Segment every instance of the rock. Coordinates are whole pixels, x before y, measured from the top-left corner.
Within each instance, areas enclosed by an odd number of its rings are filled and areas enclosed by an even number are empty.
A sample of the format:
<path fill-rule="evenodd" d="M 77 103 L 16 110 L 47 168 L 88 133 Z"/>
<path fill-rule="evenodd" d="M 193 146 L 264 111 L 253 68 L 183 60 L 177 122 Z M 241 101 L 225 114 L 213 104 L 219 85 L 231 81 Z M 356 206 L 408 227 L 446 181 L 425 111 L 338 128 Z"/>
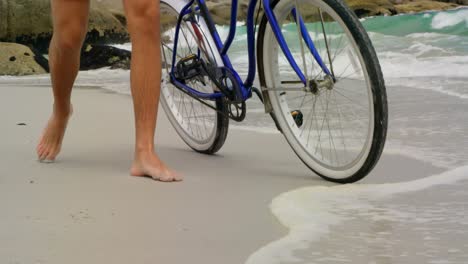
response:
<path fill-rule="evenodd" d="M 231 15 L 231 1 L 207 1 L 206 3 L 211 15 L 213 19 L 216 24 L 229 24 Z M 245 21 L 246 18 L 249 1 L 241 0 L 239 2 L 238 17 L 238 21 Z"/>
<path fill-rule="evenodd" d="M 397 13 L 394 6 L 390 0 L 375 0 L 371 1 L 367 0 L 347 0 L 345 1 L 353 11 L 360 17 L 374 16 L 383 15 L 393 15 Z"/>
<path fill-rule="evenodd" d="M 119 49 L 111 46 L 101 45 L 91 45 L 87 44 L 83 49 L 81 55 L 81 61 L 80 70 L 89 70 L 96 69 L 104 67 L 109 67 L 112 69 L 130 69 L 131 56 L 131 52 L 126 50 Z"/>
<path fill-rule="evenodd" d="M 123 12 L 124 10 L 123 5 L 123 1 L 121 0 L 94 0 L 95 2 L 108 9 L 112 11 Z"/>
<path fill-rule="evenodd" d="M 346 0 L 346 2 L 355 12 L 359 17 L 373 16 L 384 15 L 393 15 L 401 13 L 408 13 L 419 12 L 429 10 L 443 10 L 452 9 L 458 6 L 455 2 L 460 3 L 468 0 L 442 0 L 440 1 L 426 0 L 361 0 Z M 445 2 L 453 2 L 451 3 L 443 3 Z"/>
<path fill-rule="evenodd" d="M 33 46 L 43 53 L 47 53 L 49 43 L 52 33 L 52 22 L 50 12 L 50 0 L 0 0 L 0 41 L 21 43 Z M 88 43 L 123 43 L 129 41 L 129 37 L 125 27 L 120 20 L 123 16 L 116 11 L 113 13 L 99 3 L 93 1 L 90 13 L 89 26 L 89 30 L 86 41 Z"/>
<path fill-rule="evenodd" d="M 0 75 L 13 75 L 18 76 L 36 74 L 43 74 L 49 72 L 48 60 L 35 50 L 23 45 L 14 43 L 4 43 L 0 42 Z M 96 44 L 94 45 L 88 44 L 83 47 L 81 54 L 81 61 L 80 70 L 90 70 L 105 67 L 109 67 L 112 69 L 130 69 L 131 57 L 131 52 L 110 46 Z"/>
<path fill-rule="evenodd" d="M 4 43 L 0 42 L 0 75 L 22 75 L 43 74 L 47 73 L 46 69 L 45 69 L 36 61 L 36 57 L 42 57 L 41 55 L 37 55 L 29 48 L 23 45 L 18 44 L 14 43 Z"/>
<path fill-rule="evenodd" d="M 457 4 L 451 3 L 447 3 L 425 0 L 421 0 L 419 1 L 415 1 L 411 2 L 407 1 L 402 1 L 402 3 L 397 5 L 395 5 L 395 10 L 396 9 L 398 13 L 403 13 L 420 12 L 428 10 L 445 10 L 452 9 L 458 6 Z"/>
<path fill-rule="evenodd" d="M 122 25 L 126 27 L 127 25 L 126 17 L 123 11 L 111 10 L 110 11 L 115 18 L 119 20 Z"/>
<path fill-rule="evenodd" d="M 96 44 L 112 44 L 129 42 L 130 40 L 125 24 L 126 23 L 124 14 L 120 12 L 116 11 L 111 11 L 98 3 L 93 3 L 91 9 L 88 29 L 88 33 L 86 38 L 85 43 Z"/>

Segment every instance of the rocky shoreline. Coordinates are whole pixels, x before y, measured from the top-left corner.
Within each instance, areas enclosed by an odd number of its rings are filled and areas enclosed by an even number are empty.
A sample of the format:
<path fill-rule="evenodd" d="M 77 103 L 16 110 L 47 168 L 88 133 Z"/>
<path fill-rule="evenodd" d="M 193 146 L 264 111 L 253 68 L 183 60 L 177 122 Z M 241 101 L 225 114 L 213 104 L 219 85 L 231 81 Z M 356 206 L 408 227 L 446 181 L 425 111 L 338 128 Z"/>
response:
<path fill-rule="evenodd" d="M 52 20 L 50 14 L 50 0 L 0 0 L 0 46 L 0 75 L 20 75 L 39 74 L 48 72 L 47 59 L 41 54 L 47 54 L 52 32 Z M 130 64 L 130 52 L 118 49 L 105 45 L 111 44 L 125 43 L 130 41 L 126 26 L 125 16 L 119 8 L 111 9 L 109 5 L 92 0 L 89 19 L 88 31 L 82 53 L 81 70 L 95 69 L 100 67 L 129 68 Z M 28 53 L 34 55 L 26 58 L 17 54 Z M 10 60 L 11 57 L 23 58 L 24 60 Z"/>
<path fill-rule="evenodd" d="M 44 73 L 48 71 L 47 63 L 42 55 L 47 53 L 52 31 L 50 12 L 50 0 L 0 0 L 0 52 L 0 75 L 20 75 Z M 129 36 L 126 27 L 126 23 L 121 0 L 92 0 L 88 32 L 82 54 L 83 58 L 81 70 L 94 69 L 107 66 L 115 68 L 129 68 L 131 53 L 105 45 L 128 42 Z M 468 0 L 345 0 L 359 17 L 386 15 L 394 15 L 404 13 L 419 12 L 427 10 L 444 10 L 456 8 L 460 5 L 468 5 Z M 230 18 L 231 0 L 214 0 L 206 2 L 217 24 L 227 24 Z M 238 21 L 244 20 L 249 0 L 240 0 Z M 23 60 L 9 60 L 13 57 L 23 58 L 19 54 L 32 53 L 33 55 Z"/>

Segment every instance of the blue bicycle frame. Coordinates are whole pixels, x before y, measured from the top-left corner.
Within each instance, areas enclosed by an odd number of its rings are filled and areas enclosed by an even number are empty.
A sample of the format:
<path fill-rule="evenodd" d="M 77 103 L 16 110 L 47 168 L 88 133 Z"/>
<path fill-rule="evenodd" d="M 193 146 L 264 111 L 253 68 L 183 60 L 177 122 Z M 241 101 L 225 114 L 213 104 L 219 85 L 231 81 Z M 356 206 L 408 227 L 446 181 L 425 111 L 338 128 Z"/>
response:
<path fill-rule="evenodd" d="M 183 17 L 193 12 L 193 5 L 197 3 L 197 9 L 205 20 L 211 35 L 215 42 L 216 48 L 220 55 L 225 67 L 234 77 L 240 89 L 244 101 L 248 99 L 252 96 L 252 88 L 255 77 L 256 71 L 255 40 L 255 20 L 255 9 L 259 0 L 250 0 L 246 23 L 249 61 L 248 74 L 244 82 L 234 68 L 227 54 L 230 47 L 235 37 L 238 6 L 238 0 L 232 0 L 230 27 L 228 36 L 224 44 L 221 39 L 207 8 L 205 0 L 191 0 L 183 8 L 178 19 L 176 27 L 174 46 L 173 50 L 177 51 L 179 32 Z M 295 60 L 287 44 L 271 6 L 270 0 L 263 0 L 264 12 L 283 53 L 291 66 L 303 84 L 307 87 L 309 82 Z M 290 12 L 299 25 L 301 34 L 308 49 L 311 53 L 318 64 L 327 75 L 332 75 L 319 54 L 301 16 L 294 9 Z M 174 52 L 172 60 L 171 81 L 176 87 L 197 98 L 211 100 L 215 100 L 224 96 L 221 92 L 205 93 L 196 90 L 175 79 L 174 73 L 176 62 L 176 52 Z"/>

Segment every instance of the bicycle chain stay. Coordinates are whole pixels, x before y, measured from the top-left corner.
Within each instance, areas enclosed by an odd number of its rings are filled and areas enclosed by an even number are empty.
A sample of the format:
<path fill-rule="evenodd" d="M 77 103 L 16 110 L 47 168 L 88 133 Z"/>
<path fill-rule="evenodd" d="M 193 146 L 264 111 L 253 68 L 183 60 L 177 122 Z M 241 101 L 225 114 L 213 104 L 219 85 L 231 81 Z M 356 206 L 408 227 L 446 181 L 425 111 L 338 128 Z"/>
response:
<path fill-rule="evenodd" d="M 244 120 L 245 119 L 247 110 L 246 109 L 246 103 L 241 101 L 240 105 L 230 101 L 225 97 L 221 98 L 221 100 L 225 100 L 225 103 L 229 106 L 228 110 L 229 110 L 227 114 L 224 112 L 219 110 L 215 107 L 209 104 L 204 100 L 197 97 L 192 94 L 181 88 L 180 88 L 171 81 L 172 84 L 179 90 L 185 94 L 191 97 L 202 104 L 211 109 L 224 116 L 226 116 L 231 119 L 235 121 L 240 122 Z M 230 105 L 235 105 L 236 115 L 234 115 L 232 106 Z"/>

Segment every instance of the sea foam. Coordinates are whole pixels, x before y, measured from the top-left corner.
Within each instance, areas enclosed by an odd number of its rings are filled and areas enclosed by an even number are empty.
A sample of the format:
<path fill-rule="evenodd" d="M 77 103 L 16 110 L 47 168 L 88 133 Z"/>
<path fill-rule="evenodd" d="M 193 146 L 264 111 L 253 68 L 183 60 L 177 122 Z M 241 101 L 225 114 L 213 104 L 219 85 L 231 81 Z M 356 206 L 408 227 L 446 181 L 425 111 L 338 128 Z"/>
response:
<path fill-rule="evenodd" d="M 282 194 L 273 200 L 270 207 L 273 213 L 282 224 L 289 229 L 288 235 L 261 248 L 249 257 L 245 264 L 270 264 L 303 261 L 300 257 L 296 256 L 295 252 L 302 249 L 307 249 L 311 243 L 326 235 L 330 232 L 330 228 L 351 219 L 350 215 L 363 212 L 370 221 L 376 221 L 384 217 L 397 217 L 405 212 L 396 211 L 389 213 L 393 216 L 379 214 L 375 204 L 379 201 L 401 194 L 420 191 L 442 185 L 452 185 L 459 182 L 468 180 L 468 165 L 436 175 L 416 180 L 406 182 L 383 184 L 364 184 L 333 186 L 314 186 L 299 189 Z M 346 211 L 353 211 L 353 214 L 345 214 Z"/>
<path fill-rule="evenodd" d="M 444 13 L 442 12 L 435 15 L 432 21 L 432 27 L 435 29 L 441 29 L 457 25 L 463 23 L 465 23 L 466 27 L 468 27 L 468 10 L 464 9 L 463 9 L 453 13 Z"/>

